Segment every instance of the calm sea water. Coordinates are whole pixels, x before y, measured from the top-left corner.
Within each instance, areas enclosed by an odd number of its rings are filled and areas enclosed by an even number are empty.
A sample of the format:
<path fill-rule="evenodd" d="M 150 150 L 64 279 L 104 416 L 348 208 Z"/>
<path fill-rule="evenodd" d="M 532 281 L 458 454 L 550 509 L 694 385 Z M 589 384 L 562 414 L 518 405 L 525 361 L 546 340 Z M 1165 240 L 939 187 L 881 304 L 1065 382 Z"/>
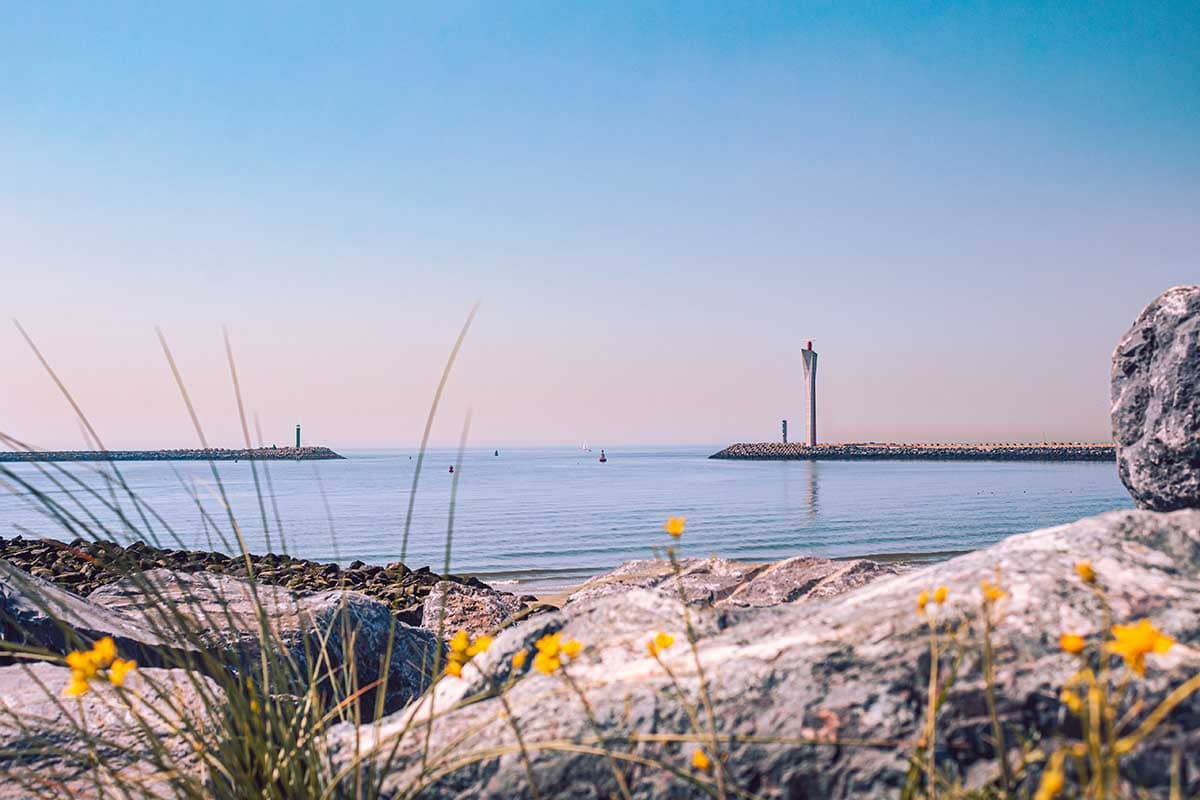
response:
<path fill-rule="evenodd" d="M 566 586 L 627 559 L 647 557 L 667 540 L 660 526 L 669 514 L 689 517 L 682 546 L 687 553 L 761 561 L 803 554 L 837 557 L 869 555 L 934 557 L 988 545 L 1012 533 L 1068 522 L 1087 515 L 1132 505 L 1111 463 L 874 462 L 738 462 L 706 459 L 716 448 L 609 448 L 607 464 L 598 463 L 599 450 L 537 449 L 471 450 L 459 471 L 450 563 L 453 571 L 542 590 Z M 404 522 L 415 463 L 415 450 L 345 451 L 346 461 L 259 463 L 260 479 L 271 486 L 266 502 L 271 548 L 278 551 L 280 526 L 290 554 L 312 559 L 382 563 L 400 559 Z M 121 464 L 124 480 L 168 523 L 185 548 L 225 549 L 203 517 L 205 511 L 225 532 L 230 529 L 209 466 L 202 462 Z M 406 561 L 411 565 L 443 565 L 450 507 L 452 450 L 428 453 L 418 489 Z M 232 510 L 252 552 L 269 549 L 249 463 L 217 465 Z M 0 533 L 72 538 L 22 496 L 0 489 Z M 63 466 L 88 484 L 108 491 L 92 464 Z M 61 502 L 66 497 L 25 464 L 13 466 Z M 87 505 L 121 537 L 129 536 L 93 499 Z M 164 544 L 179 546 L 173 536 L 159 532 Z"/>

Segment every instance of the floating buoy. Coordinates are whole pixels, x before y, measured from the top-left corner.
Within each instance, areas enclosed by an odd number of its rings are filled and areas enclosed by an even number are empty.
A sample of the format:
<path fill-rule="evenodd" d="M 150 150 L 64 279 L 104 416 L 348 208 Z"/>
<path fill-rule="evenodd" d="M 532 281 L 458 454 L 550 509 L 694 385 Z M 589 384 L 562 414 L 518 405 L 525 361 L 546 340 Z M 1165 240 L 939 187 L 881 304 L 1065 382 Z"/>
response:
<path fill-rule="evenodd" d="M 454 467 L 452 464 L 449 468 L 449 473 L 454 473 Z"/>
<path fill-rule="evenodd" d="M 494 451 L 494 456 L 497 456 L 498 458 L 499 454 L 498 449 Z"/>
<path fill-rule="evenodd" d="M 601 454 L 598 460 L 599 460 L 600 463 L 606 463 L 607 459 L 604 451 L 602 448 L 601 453 Z"/>

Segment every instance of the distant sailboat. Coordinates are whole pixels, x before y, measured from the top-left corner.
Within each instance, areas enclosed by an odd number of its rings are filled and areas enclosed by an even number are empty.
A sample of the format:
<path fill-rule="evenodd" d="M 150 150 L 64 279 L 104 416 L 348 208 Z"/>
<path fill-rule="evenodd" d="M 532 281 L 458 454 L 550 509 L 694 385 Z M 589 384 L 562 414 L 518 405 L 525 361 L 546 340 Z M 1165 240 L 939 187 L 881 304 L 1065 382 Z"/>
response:
<path fill-rule="evenodd" d="M 591 452 L 591 448 L 588 445 L 587 441 L 585 439 L 582 444 L 580 449 L 583 451 L 587 452 Z"/>

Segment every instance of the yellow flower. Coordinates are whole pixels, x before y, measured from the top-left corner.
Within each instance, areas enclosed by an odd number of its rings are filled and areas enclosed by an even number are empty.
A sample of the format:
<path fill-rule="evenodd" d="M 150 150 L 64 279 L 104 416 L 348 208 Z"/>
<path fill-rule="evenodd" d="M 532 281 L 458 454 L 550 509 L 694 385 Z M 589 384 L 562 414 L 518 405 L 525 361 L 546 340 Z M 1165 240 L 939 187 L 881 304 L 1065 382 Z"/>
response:
<path fill-rule="evenodd" d="M 694 750 L 691 760 L 691 764 L 695 769 L 707 772 L 711 769 L 712 763 L 710 759 L 703 749 L 698 748 Z"/>
<path fill-rule="evenodd" d="M 663 526 L 665 531 L 670 535 L 677 538 L 684 532 L 686 521 L 686 516 L 681 516 L 677 517 L 671 516 Z"/>
<path fill-rule="evenodd" d="M 97 666 L 101 668 L 106 668 L 113 662 L 117 655 L 116 648 L 114 641 L 111 637 L 106 636 L 94 643 L 91 654 Z"/>
<path fill-rule="evenodd" d="M 655 656 L 660 652 L 669 648 L 674 643 L 674 636 L 663 632 L 658 632 L 652 639 L 647 642 L 647 650 L 651 656 Z"/>
<path fill-rule="evenodd" d="M 1147 618 L 1131 625 L 1115 625 L 1112 629 L 1114 640 L 1107 645 L 1107 651 L 1123 658 L 1127 666 L 1140 676 L 1145 675 L 1145 655 L 1152 653 L 1160 654 L 1167 652 L 1174 643 L 1173 639 L 1159 631 Z"/>
<path fill-rule="evenodd" d="M 519 670 L 525 665 L 528 655 L 528 649 L 522 648 L 513 654 L 511 662 L 512 668 L 514 671 Z"/>
<path fill-rule="evenodd" d="M 1043 773 L 1039 786 L 1034 796 L 1034 800 L 1051 800 L 1061 792 L 1065 782 L 1061 762 L 1052 762 Z"/>
<path fill-rule="evenodd" d="M 482 635 L 472 641 L 465 630 L 459 629 L 450 640 L 448 644 L 449 648 L 448 661 L 446 668 L 446 674 L 461 678 L 462 667 L 478 654 L 484 652 L 492 645 L 493 637 Z"/>
<path fill-rule="evenodd" d="M 1096 579 L 1096 574 L 1091 564 L 1086 561 L 1080 561 L 1075 566 L 1075 571 L 1084 583 L 1091 585 L 1095 583 Z"/>
<path fill-rule="evenodd" d="M 95 677 L 98 671 L 98 667 L 91 651 L 73 651 L 66 655 L 66 665 L 71 668 L 73 674 L 77 674 L 85 680 Z"/>
<path fill-rule="evenodd" d="M 1081 652 L 1085 645 L 1085 641 L 1083 637 L 1072 633 L 1063 633 L 1060 637 L 1060 645 L 1061 649 L 1068 653 L 1077 654 Z"/>
<path fill-rule="evenodd" d="M 109 668 L 117 658 L 116 644 L 111 637 L 104 637 L 95 642 L 90 650 L 82 651 L 72 651 L 66 655 L 65 660 L 71 671 L 71 680 L 65 690 L 66 696 L 80 696 L 89 690 L 89 681 L 97 677 L 99 670 Z M 130 668 L 122 664 L 119 668 L 119 677 L 112 680 L 115 685 L 119 685 Z"/>
<path fill-rule="evenodd" d="M 989 604 L 994 603 L 1005 597 L 1007 593 L 996 584 L 990 581 L 984 580 L 980 584 L 985 602 Z"/>
<path fill-rule="evenodd" d="M 576 658 L 582 650 L 582 643 L 574 639 L 563 642 L 561 632 L 544 635 L 535 644 L 537 651 L 533 661 L 533 667 L 546 674 L 551 674 L 560 668 L 564 657 L 571 659 Z"/>
<path fill-rule="evenodd" d="M 919 614 L 923 614 L 930 599 L 930 593 L 926 590 L 922 590 L 917 597 L 917 608 Z"/>
<path fill-rule="evenodd" d="M 940 586 L 935 589 L 933 596 L 933 601 L 939 605 L 945 604 L 948 594 L 948 589 L 944 586 Z"/>
<path fill-rule="evenodd" d="M 117 658 L 112 663 L 108 673 L 109 679 L 113 686 L 121 686 L 129 672 L 137 669 L 137 665 L 135 661 Z"/>
<path fill-rule="evenodd" d="M 449 641 L 449 647 L 452 654 L 466 654 L 470 644 L 469 635 L 465 629 L 459 629 Z"/>
<path fill-rule="evenodd" d="M 550 655 L 543 651 L 539 651 L 534 657 L 533 662 L 533 667 L 539 671 L 548 675 L 558 670 L 561 666 L 561 659 L 556 655 Z"/>
<path fill-rule="evenodd" d="M 89 685 L 87 679 L 80 673 L 73 670 L 70 681 L 64 691 L 65 696 L 72 697 L 77 697 L 86 693 L 89 689 Z"/>
<path fill-rule="evenodd" d="M 539 653 L 551 657 L 556 657 L 561 649 L 562 634 L 557 632 L 552 634 L 546 634 L 534 644 Z"/>

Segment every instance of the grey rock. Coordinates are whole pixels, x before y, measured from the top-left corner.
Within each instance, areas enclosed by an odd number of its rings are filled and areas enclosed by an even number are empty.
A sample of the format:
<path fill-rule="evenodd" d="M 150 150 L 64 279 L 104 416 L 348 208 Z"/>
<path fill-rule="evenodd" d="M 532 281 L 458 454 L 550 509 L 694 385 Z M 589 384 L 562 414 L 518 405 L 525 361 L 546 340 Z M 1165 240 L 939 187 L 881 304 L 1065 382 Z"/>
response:
<path fill-rule="evenodd" d="M 770 606 L 832 597 L 865 585 L 873 580 L 896 573 L 895 568 L 864 559 L 841 561 L 805 556 L 799 556 L 769 565 L 735 590 L 717 605 L 730 606 Z"/>
<path fill-rule="evenodd" d="M 609 747 L 670 764 L 686 773 L 694 743 L 645 739 L 631 744 L 630 735 L 685 735 L 695 732 L 666 671 L 646 653 L 645 642 L 658 629 L 675 634 L 677 642 L 662 657 L 690 704 L 700 698 L 695 660 L 683 634 L 685 610 L 693 625 L 731 784 L 763 797 L 896 797 L 903 784 L 923 721 L 930 663 L 928 629 L 914 607 L 918 592 L 945 584 L 951 597 L 935 614 L 947 631 L 967 624 L 971 640 L 938 718 L 938 767 L 973 787 L 997 767 L 985 702 L 979 642 L 982 579 L 998 580 L 1008 594 L 995 607 L 998 711 L 1010 746 L 1035 739 L 1053 749 L 1068 720 L 1057 694 L 1078 663 L 1057 646 L 1063 630 L 1097 637 L 1104 617 L 1100 600 L 1073 573 L 1077 558 L 1092 560 L 1116 622 L 1147 617 L 1178 642 L 1169 653 L 1149 657 L 1146 678 L 1133 682 L 1130 699 L 1150 708 L 1200 667 L 1200 510 L 1164 514 L 1135 510 L 1114 512 L 1011 538 L 993 547 L 876 581 L 830 598 L 768 607 L 711 609 L 689 605 L 654 587 L 586 598 L 508 629 L 456 679 L 441 680 L 427 698 L 369 728 L 337 727 L 330 734 L 331 747 L 343 764 L 360 758 L 385 770 L 387 790 L 396 796 L 418 779 L 429 707 L 437 708 L 428 752 L 464 760 L 423 791 L 422 796 L 504 798 L 530 795 L 522 762 L 515 751 L 471 763 L 466 754 L 514 745 L 512 727 L 495 696 L 459 708 L 455 705 L 509 679 L 511 655 L 552 629 L 584 642 L 585 650 L 567 669 L 588 700 Z M 537 744 L 543 742 L 595 743 L 595 731 L 573 690 L 559 677 L 530 670 L 505 695 L 530 752 L 541 797 L 608 796 L 617 792 L 610 764 L 597 754 Z M 1200 790 L 1200 696 L 1193 695 L 1125 762 L 1127 787 L 1166 797 L 1172 752 L 1182 754 L 1185 797 Z M 636 798 L 704 796 L 694 787 L 661 768 L 622 762 L 623 774 Z M 870 738 L 875 745 L 811 743 Z M 385 765 L 375 755 L 396 746 L 396 756 Z M 1036 766 L 1018 791 L 1029 791 L 1037 777 Z"/>
<path fill-rule="evenodd" d="M 1180 286 L 1163 293 L 1145 308 L 1119 342 L 1113 354 L 1111 385 L 1113 435 L 1117 445 L 1119 475 L 1139 507 L 1162 511 L 1200 507 L 1200 286 Z"/>
<path fill-rule="evenodd" d="M 863 585 L 877 577 L 894 573 L 895 569 L 866 560 L 837 561 L 821 558 L 801 556 L 770 564 L 740 562 L 715 557 L 682 559 L 678 563 L 678 578 L 672 564 L 666 560 L 638 560 L 626 562 L 613 570 L 590 579 L 568 598 L 568 604 L 622 594 L 632 589 L 652 590 L 674 598 L 684 597 L 689 604 L 720 607 L 767 606 L 833 596 L 841 592 Z"/>
<path fill-rule="evenodd" d="M 178 670 L 141 668 L 127 676 L 121 693 L 101 681 L 76 701 L 60 697 L 71 673 L 67 667 L 41 662 L 0 667 L 0 775 L 0 798 L 126 796 L 117 786 L 139 785 L 141 796 L 175 796 L 182 775 L 194 788 L 204 786 L 206 771 L 195 744 L 212 747 L 218 724 L 206 710 L 223 706 L 224 696 L 214 681 Z M 85 727 L 95 746 L 96 762 L 91 762 L 79 731 Z M 133 721 L 140 718 L 145 728 Z"/>
<path fill-rule="evenodd" d="M 86 648 L 99 638 L 111 635 L 122 653 L 147 666 L 171 666 L 179 664 L 189 651 L 186 645 L 164 638 L 139 620 L 125 616 L 59 588 L 48 581 L 22 571 L 0 559 L 0 638 L 11 644 L 63 654 L 74 649 Z"/>
<path fill-rule="evenodd" d="M 739 562 L 714 556 L 707 558 L 685 558 L 678 561 L 679 577 L 675 577 L 675 568 L 668 560 L 636 560 L 623 563 L 615 569 L 592 578 L 567 599 L 571 603 L 619 595 L 636 588 L 647 589 L 678 599 L 681 590 L 688 603 L 700 605 L 711 605 L 730 595 L 739 587 L 766 568 L 765 564 Z"/>
<path fill-rule="evenodd" d="M 447 637 L 462 628 L 472 636 L 493 633 L 524 608 L 523 602 L 513 594 L 500 592 L 489 587 L 442 581 L 437 583 L 426 597 L 423 606 L 421 627 L 434 632 L 441 631 Z"/>
<path fill-rule="evenodd" d="M 204 573 L 179 573 L 159 568 L 103 587 L 89 595 L 89 600 L 153 630 L 170 631 L 188 630 L 200 647 L 219 653 L 246 675 L 255 675 L 266 642 L 268 652 L 282 654 L 283 674 L 303 688 L 310 668 L 318 665 L 329 681 L 346 686 L 345 668 L 354 663 L 356 687 L 365 687 L 386 676 L 385 711 L 395 710 L 425 690 L 438 644 L 431 633 L 395 621 L 387 605 L 356 592 L 330 590 L 302 596 L 278 586 L 258 585 L 234 577 Z M 365 714 L 374 707 L 375 693 L 367 692 L 360 707 Z M 390 666 L 380 670 L 390 635 L 392 639 Z M 270 691 L 289 691 L 295 686 L 275 685 Z"/>

